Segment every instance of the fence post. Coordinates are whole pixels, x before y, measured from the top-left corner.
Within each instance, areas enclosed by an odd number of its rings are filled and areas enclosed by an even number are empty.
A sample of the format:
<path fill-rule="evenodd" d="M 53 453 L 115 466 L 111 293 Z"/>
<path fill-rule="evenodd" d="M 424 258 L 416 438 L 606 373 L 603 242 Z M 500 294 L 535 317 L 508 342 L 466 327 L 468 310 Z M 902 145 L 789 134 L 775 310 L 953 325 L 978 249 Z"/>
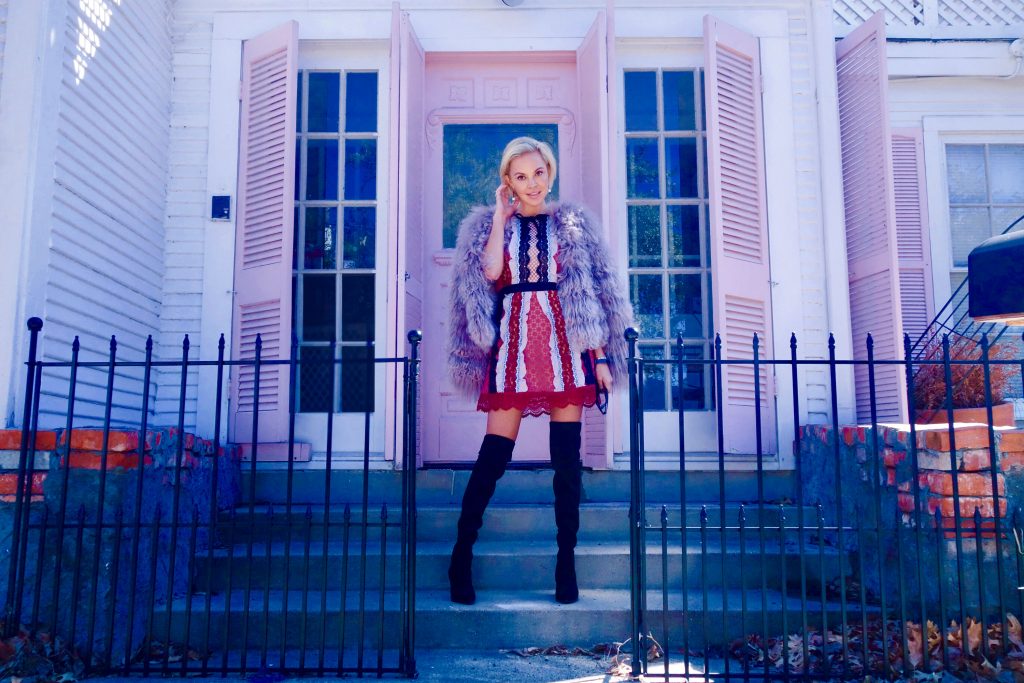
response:
<path fill-rule="evenodd" d="M 417 440 L 417 397 L 419 366 L 419 345 L 423 339 L 422 331 L 413 329 L 407 336 L 410 346 L 410 357 L 406 372 L 408 401 L 405 413 L 406 421 L 405 435 L 406 441 L 406 448 L 403 468 L 406 481 L 404 508 L 407 527 L 405 531 L 407 547 L 407 611 L 405 616 L 404 663 L 404 674 L 409 677 L 416 677 L 415 644 L 415 612 L 417 531 L 416 484 Z"/>
<path fill-rule="evenodd" d="M 22 422 L 22 428 L 13 522 L 12 526 L 7 589 L 4 618 L 6 626 L 5 638 L 11 636 L 17 632 L 20 616 L 14 608 L 16 596 L 20 595 L 21 589 L 17 584 L 24 578 L 17 575 L 20 563 L 20 532 L 22 525 L 21 515 L 27 515 L 31 499 L 31 491 L 25 496 L 26 479 L 30 479 L 27 468 L 30 439 L 29 427 L 36 407 L 33 402 L 39 334 L 43 326 L 43 320 L 37 317 L 31 317 L 27 323 L 30 334 L 25 397 Z"/>
<path fill-rule="evenodd" d="M 643 571 L 644 547 L 644 511 L 642 474 L 640 470 L 640 455 L 639 412 L 642 408 L 638 388 L 638 365 L 636 353 L 636 345 L 639 333 L 631 327 L 624 332 L 628 346 L 629 406 L 630 440 L 630 483 L 631 489 L 629 514 L 630 538 L 631 639 L 633 640 L 632 675 L 637 676 L 644 672 L 646 665 L 643 610 L 646 578 Z"/>

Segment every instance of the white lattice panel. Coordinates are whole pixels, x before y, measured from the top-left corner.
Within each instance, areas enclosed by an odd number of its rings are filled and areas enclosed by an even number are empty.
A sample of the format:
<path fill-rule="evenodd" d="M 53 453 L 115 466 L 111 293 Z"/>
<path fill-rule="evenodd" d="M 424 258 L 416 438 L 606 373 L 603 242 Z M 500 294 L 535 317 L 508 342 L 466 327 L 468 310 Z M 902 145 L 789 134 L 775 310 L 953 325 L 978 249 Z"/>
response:
<path fill-rule="evenodd" d="M 887 38 L 987 39 L 998 38 L 1017 38 L 1024 32 L 1024 0 L 833 0 L 833 17 L 836 36 L 844 36 L 879 11 L 885 12 Z"/>
<path fill-rule="evenodd" d="M 1011 26 L 1016 25 L 1024 29 L 1024 0 L 938 0 L 938 21 L 940 26 L 970 27 L 985 26 Z"/>

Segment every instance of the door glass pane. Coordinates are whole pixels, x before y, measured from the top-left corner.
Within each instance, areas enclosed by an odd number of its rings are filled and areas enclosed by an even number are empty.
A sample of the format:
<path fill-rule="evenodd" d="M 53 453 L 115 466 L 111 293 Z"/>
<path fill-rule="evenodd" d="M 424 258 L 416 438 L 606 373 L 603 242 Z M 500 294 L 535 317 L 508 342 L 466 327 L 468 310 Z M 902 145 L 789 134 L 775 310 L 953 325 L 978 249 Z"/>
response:
<path fill-rule="evenodd" d="M 667 227 L 669 267 L 697 267 L 701 266 L 700 241 L 700 211 L 697 205 L 669 205 L 667 209 Z"/>
<path fill-rule="evenodd" d="M 662 279 L 662 274 L 635 274 L 630 276 L 630 293 L 636 319 L 639 325 L 641 338 L 662 338 L 664 334 L 664 325 Z"/>
<path fill-rule="evenodd" d="M 345 199 L 355 200 L 366 199 L 374 199 L 376 195 L 376 167 L 377 163 L 376 146 L 376 140 L 350 139 L 345 141 Z"/>
<path fill-rule="evenodd" d="M 374 340 L 374 309 L 375 305 L 374 296 L 374 276 L 370 274 L 349 274 L 342 276 L 342 340 L 347 341 L 359 341 Z"/>
<path fill-rule="evenodd" d="M 331 341 L 335 334 L 335 314 L 336 308 L 335 275 L 304 275 L 302 279 L 303 289 L 303 329 L 303 340 L 310 341 Z"/>
<path fill-rule="evenodd" d="M 991 236 L 991 229 L 989 225 L 989 210 L 985 208 L 951 208 L 950 213 L 952 240 L 953 262 L 954 266 L 966 266 L 969 252 L 981 242 Z"/>
<path fill-rule="evenodd" d="M 695 138 L 666 138 L 665 142 L 666 164 L 666 196 L 672 198 L 694 198 L 698 196 L 698 188 L 697 143 Z"/>
<path fill-rule="evenodd" d="M 343 268 L 373 268 L 375 264 L 375 237 L 376 211 L 375 207 L 345 207 L 344 212 L 344 228 L 343 232 L 344 246 Z"/>
<path fill-rule="evenodd" d="M 443 126 L 443 202 L 442 247 L 454 249 L 459 224 L 473 206 L 480 204 L 493 205 L 495 191 L 500 181 L 497 175 L 502 152 L 509 141 L 520 136 L 527 136 L 548 143 L 558 156 L 558 124 L 451 124 Z M 557 182 L 548 198 L 551 202 L 557 199 Z"/>
<path fill-rule="evenodd" d="M 373 347 L 357 346 L 342 346 L 341 351 L 341 385 L 340 400 L 341 412 L 364 412 L 373 410 L 374 396 L 374 364 L 369 361 L 374 352 Z"/>
<path fill-rule="evenodd" d="M 961 145 L 951 144 L 946 146 L 949 193 L 949 201 L 954 204 L 961 203 L 983 203 L 987 201 L 984 145 Z"/>
<path fill-rule="evenodd" d="M 626 142 L 627 198 L 655 198 L 659 197 L 658 167 L 658 143 L 657 138 L 629 138 Z"/>
<path fill-rule="evenodd" d="M 377 130 L 377 72 L 365 73 L 354 72 L 346 74 L 346 112 L 345 127 L 347 132 L 373 132 Z"/>
<path fill-rule="evenodd" d="M 643 405 L 645 410 L 665 410 L 666 402 L 665 371 L 667 367 L 663 364 L 652 363 L 644 365 L 643 380 L 644 378 Z M 638 349 L 641 357 L 647 359 L 662 359 L 666 358 L 663 345 L 640 345 Z"/>
<path fill-rule="evenodd" d="M 337 140 L 309 139 L 307 143 L 306 160 L 306 200 L 336 200 L 338 196 L 338 155 L 339 149 Z"/>
<path fill-rule="evenodd" d="M 629 267 L 661 267 L 660 211 L 658 206 L 640 205 L 628 207 L 629 245 Z"/>
<path fill-rule="evenodd" d="M 307 207 L 306 212 L 304 262 L 304 269 L 336 269 L 337 231 L 337 207 Z"/>
<path fill-rule="evenodd" d="M 700 363 L 686 363 L 683 367 L 683 407 L 687 410 L 701 410 L 705 408 L 705 390 L 707 374 L 706 366 Z M 678 410 L 679 372 L 678 366 L 671 366 L 670 373 L 672 410 Z M 684 345 L 683 350 L 684 359 L 704 359 L 704 344 L 689 346 Z M 678 359 L 678 346 L 672 345 L 672 359 Z"/>
<path fill-rule="evenodd" d="M 696 105 L 694 99 L 694 71 L 665 71 L 663 75 L 664 130 L 695 130 L 695 121 Z"/>
<path fill-rule="evenodd" d="M 703 337 L 702 302 L 700 281 L 701 274 L 669 274 L 670 296 L 670 319 L 671 323 L 670 336 L 675 336 L 680 334 L 684 337 Z"/>
<path fill-rule="evenodd" d="M 658 129 L 657 116 L 656 71 L 627 71 L 624 75 L 624 84 L 626 127 L 626 131 L 654 131 Z"/>
<path fill-rule="evenodd" d="M 309 73 L 308 132 L 337 132 L 339 123 L 340 81 L 340 74 L 336 72 L 326 73 Z"/>
<path fill-rule="evenodd" d="M 1019 203 L 1024 204 L 1024 145 L 990 145 L 989 150 L 989 157 L 992 203 Z"/>
<path fill-rule="evenodd" d="M 300 350 L 299 375 L 299 412 L 328 412 L 332 409 L 334 377 L 333 350 L 328 346 L 301 346 Z"/>

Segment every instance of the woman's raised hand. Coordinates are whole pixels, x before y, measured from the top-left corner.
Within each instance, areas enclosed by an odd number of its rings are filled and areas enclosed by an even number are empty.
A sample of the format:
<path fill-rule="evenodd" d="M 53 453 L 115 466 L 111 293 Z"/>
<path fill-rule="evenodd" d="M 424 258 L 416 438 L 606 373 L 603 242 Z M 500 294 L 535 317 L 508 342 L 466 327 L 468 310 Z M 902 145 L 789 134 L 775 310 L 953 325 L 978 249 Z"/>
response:
<path fill-rule="evenodd" d="M 495 220 L 495 224 L 503 226 L 508 218 L 519 208 L 520 202 L 517 196 L 511 204 L 510 200 L 513 196 L 510 188 L 506 184 L 502 183 L 495 191 L 495 199 L 496 203 L 494 215 Z"/>

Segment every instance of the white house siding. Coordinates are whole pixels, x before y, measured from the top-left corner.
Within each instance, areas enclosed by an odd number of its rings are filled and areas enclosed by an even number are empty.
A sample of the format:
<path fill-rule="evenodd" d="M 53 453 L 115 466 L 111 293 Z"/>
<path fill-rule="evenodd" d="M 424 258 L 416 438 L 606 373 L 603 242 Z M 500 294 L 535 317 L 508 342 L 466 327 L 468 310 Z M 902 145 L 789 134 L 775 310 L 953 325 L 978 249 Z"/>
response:
<path fill-rule="evenodd" d="M 0 0 L 0 81 L 2 81 L 3 73 L 3 62 L 4 50 L 6 43 L 7 15 L 7 10 L 8 0 Z"/>
<path fill-rule="evenodd" d="M 809 133 L 795 135 L 793 149 L 797 173 L 797 208 L 800 249 L 801 303 L 803 330 L 798 339 L 799 356 L 810 359 L 827 358 L 827 337 L 830 330 L 828 314 L 821 190 L 821 153 L 817 135 L 808 134 L 818 128 L 811 29 L 812 21 L 807 8 L 789 10 L 790 50 L 791 56 L 790 67 L 792 88 L 794 129 Z M 808 422 L 826 421 L 831 411 L 827 372 L 824 368 L 808 366 L 802 376 L 802 391 Z M 775 349 L 776 357 L 788 356 L 788 339 L 777 339 Z"/>
<path fill-rule="evenodd" d="M 204 8 L 198 12 L 191 7 L 202 7 L 200 3 L 175 3 L 174 15 L 170 23 L 173 43 L 173 85 L 171 91 L 170 143 L 165 234 L 166 245 L 163 287 L 164 299 L 159 326 L 162 354 L 180 360 L 182 340 L 189 334 L 191 358 L 216 359 L 217 349 L 201 347 L 199 334 L 202 309 L 203 274 L 203 233 L 209 211 L 206 188 L 209 117 L 211 45 L 213 26 L 212 13 Z M 180 389 L 180 376 L 170 377 L 165 374 L 158 393 L 158 417 L 164 421 L 176 419 Z M 192 371 L 187 378 L 186 424 L 191 429 L 195 422 L 195 398 L 198 388 L 198 374 Z"/>
<path fill-rule="evenodd" d="M 69 0 L 64 5 L 63 48 L 53 145 L 52 191 L 44 302 L 45 338 L 43 353 L 46 360 L 68 360 L 72 338 L 79 335 L 85 361 L 107 357 L 110 335 L 116 335 L 119 359 L 141 360 L 147 334 L 158 329 L 163 283 L 164 211 L 167 174 L 171 68 L 169 0 L 142 0 L 118 3 L 85 3 Z M 141 394 L 141 372 L 130 369 L 120 372 L 115 387 L 115 420 L 137 421 Z M 103 414 L 94 400 L 103 398 L 105 378 L 94 372 L 82 372 L 76 424 L 96 424 Z M 45 382 L 43 409 L 59 420 L 67 408 L 59 390 L 49 395 Z"/>

